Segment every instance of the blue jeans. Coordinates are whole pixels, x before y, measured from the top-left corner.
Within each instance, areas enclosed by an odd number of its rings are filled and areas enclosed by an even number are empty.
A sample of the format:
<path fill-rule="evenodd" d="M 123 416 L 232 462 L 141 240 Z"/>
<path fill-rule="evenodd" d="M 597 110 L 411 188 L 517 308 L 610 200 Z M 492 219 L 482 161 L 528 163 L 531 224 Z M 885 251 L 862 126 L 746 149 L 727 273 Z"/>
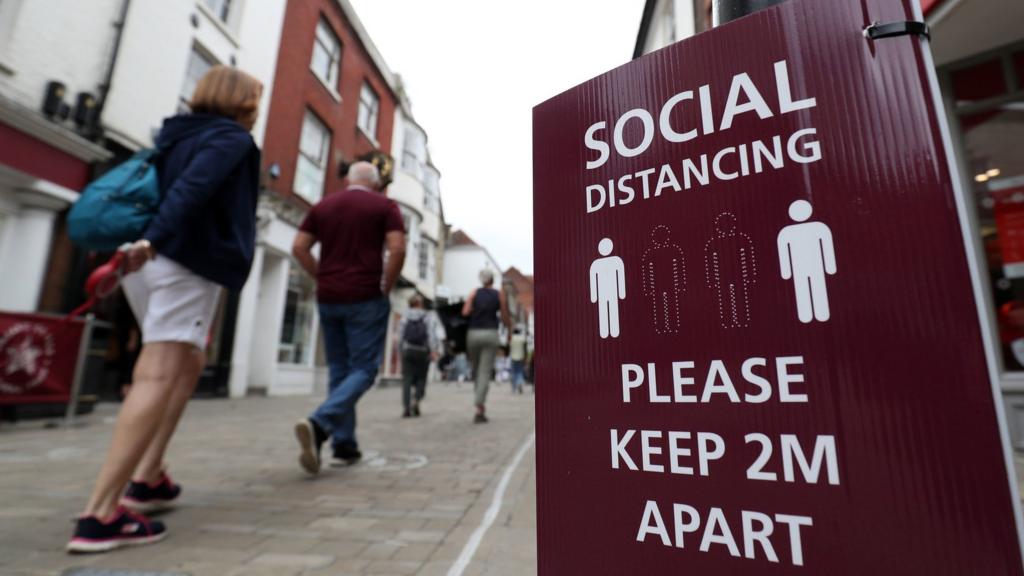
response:
<path fill-rule="evenodd" d="M 511 363 L 511 370 L 512 374 L 511 381 L 513 390 L 517 391 L 521 389 L 525 380 L 525 374 L 524 369 L 525 365 L 523 360 L 513 360 Z"/>
<path fill-rule="evenodd" d="M 390 300 L 385 296 L 375 299 L 356 303 L 336 304 L 320 303 L 318 307 L 323 331 L 329 374 L 329 384 L 328 397 L 310 417 L 331 436 L 333 447 L 357 447 L 355 432 L 356 422 L 355 404 L 373 384 L 382 360 L 390 310 Z"/>

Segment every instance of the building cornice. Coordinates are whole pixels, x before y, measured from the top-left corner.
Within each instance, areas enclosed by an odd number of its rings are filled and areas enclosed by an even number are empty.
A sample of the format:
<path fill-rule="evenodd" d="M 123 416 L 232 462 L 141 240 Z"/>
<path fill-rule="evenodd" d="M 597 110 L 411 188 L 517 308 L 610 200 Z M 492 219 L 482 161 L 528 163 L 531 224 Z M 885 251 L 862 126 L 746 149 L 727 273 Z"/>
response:
<path fill-rule="evenodd" d="M 265 214 L 270 213 L 275 217 L 288 223 L 297 228 L 301 225 L 309 209 L 296 203 L 284 197 L 275 191 L 268 189 L 264 189 L 259 197 L 259 202 L 257 212 Z"/>
<path fill-rule="evenodd" d="M 372 40 L 368 32 L 358 16 L 354 8 L 348 0 L 335 0 L 344 14 L 348 23 L 351 27 L 391 92 L 399 101 L 399 87 L 395 73 L 391 71 L 383 57 Z"/>
<path fill-rule="evenodd" d="M 87 163 L 104 161 L 112 157 L 112 153 L 100 146 L 80 136 L 70 129 L 49 120 L 39 113 L 14 101 L 8 97 L 0 95 L 0 121 L 24 133 Z"/>

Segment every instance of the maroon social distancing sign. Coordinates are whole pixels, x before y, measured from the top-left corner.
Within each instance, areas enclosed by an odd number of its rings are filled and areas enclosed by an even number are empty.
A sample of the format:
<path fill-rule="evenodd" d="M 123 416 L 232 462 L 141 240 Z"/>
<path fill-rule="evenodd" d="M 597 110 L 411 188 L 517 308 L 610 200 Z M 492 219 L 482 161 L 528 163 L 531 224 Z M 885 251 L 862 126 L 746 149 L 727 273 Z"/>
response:
<path fill-rule="evenodd" d="M 915 35 L 871 40 L 863 32 L 872 23 L 914 20 L 911 0 L 793 0 L 631 62 L 539 105 L 534 112 L 539 564 L 541 576 L 665 574 L 734 575 L 1022 575 L 1014 482 L 987 359 L 957 197 L 930 74 L 927 42 Z"/>

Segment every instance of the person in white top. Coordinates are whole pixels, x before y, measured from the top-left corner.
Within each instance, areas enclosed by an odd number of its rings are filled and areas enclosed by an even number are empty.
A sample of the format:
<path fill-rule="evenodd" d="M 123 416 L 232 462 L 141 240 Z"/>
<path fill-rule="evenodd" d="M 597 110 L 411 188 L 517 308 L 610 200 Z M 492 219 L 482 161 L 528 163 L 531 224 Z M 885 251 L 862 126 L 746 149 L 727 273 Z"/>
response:
<path fill-rule="evenodd" d="M 512 392 L 522 394 L 525 377 L 524 367 L 525 365 L 527 346 L 527 339 L 522 328 L 517 326 L 510 340 L 510 348 L 509 355 L 511 362 L 511 375 Z"/>

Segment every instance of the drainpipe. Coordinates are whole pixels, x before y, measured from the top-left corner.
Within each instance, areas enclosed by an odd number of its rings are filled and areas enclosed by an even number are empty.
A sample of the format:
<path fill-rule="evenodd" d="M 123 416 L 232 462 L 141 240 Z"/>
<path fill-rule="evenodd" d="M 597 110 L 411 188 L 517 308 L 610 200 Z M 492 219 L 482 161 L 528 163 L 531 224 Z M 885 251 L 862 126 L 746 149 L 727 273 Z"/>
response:
<path fill-rule="evenodd" d="M 763 9 L 782 3 L 784 0 L 713 0 L 713 25 L 716 27 Z"/>
<path fill-rule="evenodd" d="M 92 127 L 92 136 L 98 136 L 102 131 L 102 115 L 111 87 L 113 77 L 121 46 L 123 33 L 131 0 L 122 0 L 118 18 L 113 25 L 115 31 L 113 47 L 103 82 L 98 88 L 98 100 L 94 123 Z"/>

